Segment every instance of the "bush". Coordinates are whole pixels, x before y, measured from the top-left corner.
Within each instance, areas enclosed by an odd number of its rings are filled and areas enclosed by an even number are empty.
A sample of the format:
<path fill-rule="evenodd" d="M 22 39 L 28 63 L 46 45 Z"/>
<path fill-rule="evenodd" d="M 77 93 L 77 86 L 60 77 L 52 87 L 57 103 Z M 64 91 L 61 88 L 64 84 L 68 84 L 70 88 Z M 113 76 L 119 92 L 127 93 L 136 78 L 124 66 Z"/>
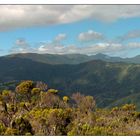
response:
<path fill-rule="evenodd" d="M 12 129 L 17 129 L 19 131 L 19 135 L 26 135 L 24 134 L 29 133 L 33 134 L 33 132 L 32 127 L 30 123 L 27 119 L 23 119 L 23 117 L 19 117 L 21 118 L 18 118 L 13 121 L 12 122 Z"/>
<path fill-rule="evenodd" d="M 46 92 L 48 93 L 57 94 L 58 92 L 58 90 L 54 89 L 50 89 Z"/>
<path fill-rule="evenodd" d="M 33 88 L 31 91 L 32 95 L 36 95 L 40 94 L 41 90 L 40 88 Z"/>
<path fill-rule="evenodd" d="M 136 110 L 136 106 L 133 104 L 124 104 L 126 105 L 122 106 L 122 110 L 125 111 L 135 111 Z"/>
<path fill-rule="evenodd" d="M 5 124 L 0 123 L 0 135 L 3 135 L 6 129 L 7 128 L 3 125 Z"/>
<path fill-rule="evenodd" d="M 63 99 L 63 101 L 67 103 L 69 101 L 69 97 L 68 96 L 64 96 Z"/>
<path fill-rule="evenodd" d="M 20 83 L 16 88 L 16 92 L 20 94 L 25 94 L 30 93 L 33 87 L 33 83 L 34 85 L 33 81 L 24 81 Z"/>
<path fill-rule="evenodd" d="M 17 129 L 7 128 L 4 134 L 4 135 L 8 136 L 12 136 L 19 135 L 19 131 Z"/>

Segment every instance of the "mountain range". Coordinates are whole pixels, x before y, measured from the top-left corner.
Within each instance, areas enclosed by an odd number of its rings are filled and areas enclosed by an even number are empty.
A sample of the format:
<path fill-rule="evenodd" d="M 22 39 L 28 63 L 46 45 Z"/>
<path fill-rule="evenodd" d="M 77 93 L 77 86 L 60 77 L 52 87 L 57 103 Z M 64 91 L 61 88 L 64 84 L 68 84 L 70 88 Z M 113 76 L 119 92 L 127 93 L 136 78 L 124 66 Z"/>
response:
<path fill-rule="evenodd" d="M 136 103 L 140 110 L 140 104 L 138 100 L 140 97 L 140 55 L 133 58 L 129 58 L 111 57 L 103 54 L 99 54 L 91 56 L 76 54 L 62 55 L 40 54 L 28 53 L 26 54 L 17 54 L 0 57 L 0 79 L 1 83 L 7 82 L 15 80 L 19 81 L 22 80 L 29 80 L 42 81 L 47 83 L 51 87 L 59 90 L 60 95 L 71 95 L 72 93 L 79 92 L 86 95 L 90 95 L 94 96 L 97 102 L 97 106 L 102 107 L 111 107 L 116 105 L 120 105 L 127 102 Z"/>
<path fill-rule="evenodd" d="M 55 54 L 45 54 L 29 53 L 23 53 L 21 54 L 14 54 L 1 57 L 1 58 L 5 57 L 3 58 L 21 58 L 28 59 L 38 62 L 50 64 L 77 64 L 87 62 L 93 60 L 100 60 L 108 62 L 120 62 L 133 63 L 140 64 L 140 55 L 134 56 L 136 57 L 129 58 L 113 57 L 100 53 L 99 53 L 95 55 L 91 55 L 77 54 L 65 54 L 61 55 Z"/>

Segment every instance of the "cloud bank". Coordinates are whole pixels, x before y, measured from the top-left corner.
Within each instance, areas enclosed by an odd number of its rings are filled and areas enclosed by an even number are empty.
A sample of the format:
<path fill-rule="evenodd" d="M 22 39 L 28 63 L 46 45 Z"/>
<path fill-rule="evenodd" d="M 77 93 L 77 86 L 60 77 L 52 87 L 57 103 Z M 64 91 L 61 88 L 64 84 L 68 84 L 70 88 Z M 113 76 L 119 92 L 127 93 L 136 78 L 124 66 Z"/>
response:
<path fill-rule="evenodd" d="M 46 54 L 44 53 L 53 54 L 84 54 L 91 55 L 99 53 L 112 54 L 116 54 L 120 52 L 124 52 L 128 50 L 140 49 L 140 43 L 138 42 L 130 42 L 124 45 L 120 43 L 111 43 L 107 42 L 101 43 L 97 43 L 91 44 L 87 46 L 81 47 L 79 47 L 73 44 L 71 45 L 63 45 L 60 41 L 59 43 L 55 43 L 54 41 L 48 43 L 44 43 L 36 48 L 30 46 L 28 42 L 26 40 L 22 40 L 18 39 L 19 40 L 16 40 L 15 44 L 10 51 L 12 53 L 35 53 Z"/>
<path fill-rule="evenodd" d="M 7 31 L 22 28 L 38 26 L 44 26 L 46 27 L 52 25 L 71 23 L 87 19 L 92 20 L 98 20 L 102 22 L 112 23 L 120 19 L 124 19 L 136 17 L 140 17 L 140 5 L 0 5 L 0 31 Z M 78 53 L 85 54 L 90 54 L 88 55 L 99 53 L 111 53 L 115 54 L 115 53 L 132 49 L 140 49 L 140 42 L 134 42 L 131 40 L 140 37 L 140 30 L 131 31 L 122 36 L 121 36 L 116 39 L 118 41 L 112 40 L 107 40 L 106 36 L 96 31 L 90 29 L 80 33 L 77 37 L 79 43 L 83 43 L 82 47 L 75 44 L 70 44 L 64 45 L 62 42 L 68 38 L 67 34 L 63 33 L 58 34 L 51 42 L 45 42 L 40 44 L 35 47 L 30 44 L 26 39 L 21 38 L 16 40 L 11 49 L 10 52 L 15 53 L 23 53 L 32 52 L 39 53 L 62 54 Z M 132 42 L 122 43 L 125 41 L 131 41 Z M 85 43 L 89 41 L 91 43 Z"/>
<path fill-rule="evenodd" d="M 5 31 L 13 29 L 20 28 L 36 26 L 47 26 L 57 24 L 61 24 L 74 22 L 86 19 L 94 19 L 99 20 L 105 22 L 111 22 L 115 21 L 119 19 L 123 19 L 135 17 L 140 17 L 140 5 L 0 5 L 0 31 Z"/>

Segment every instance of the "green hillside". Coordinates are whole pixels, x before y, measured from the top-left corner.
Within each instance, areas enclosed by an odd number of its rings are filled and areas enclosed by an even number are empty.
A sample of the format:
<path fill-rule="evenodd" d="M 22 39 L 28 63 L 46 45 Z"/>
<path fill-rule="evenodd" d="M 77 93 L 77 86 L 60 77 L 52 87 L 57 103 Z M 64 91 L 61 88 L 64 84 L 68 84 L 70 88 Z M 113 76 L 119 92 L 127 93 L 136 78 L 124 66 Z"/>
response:
<path fill-rule="evenodd" d="M 113 103 L 108 106 L 107 107 L 107 108 L 111 108 L 117 106 L 121 106 L 125 104 L 135 104 L 137 106 L 137 110 L 140 111 L 140 101 L 139 103 L 140 99 L 140 93 L 136 93 L 138 94 L 133 94 L 125 97 L 117 100 L 113 102 Z"/>
<path fill-rule="evenodd" d="M 2 66 L 0 70 L 0 78 L 1 82 L 7 82 L 15 80 L 17 81 L 30 79 L 30 80 L 47 82 L 52 88 L 56 88 L 61 91 L 61 95 L 65 94 L 70 96 L 72 93 L 79 92 L 86 95 L 90 95 L 94 96 L 97 101 L 97 105 L 100 107 L 105 107 L 117 100 L 136 93 L 140 92 L 140 85 L 139 87 L 140 79 L 140 65 L 138 64 L 117 63 L 105 62 L 98 60 L 91 61 L 75 65 L 70 64 L 52 65 L 38 62 L 28 59 L 23 58 L 7 57 L 2 57 L 0 60 L 0 65 Z"/>
<path fill-rule="evenodd" d="M 55 54 L 45 54 L 29 53 L 22 53 L 20 54 L 13 54 L 1 57 L 1 58 L 5 57 L 3 58 L 15 58 L 19 59 L 17 58 L 28 59 L 34 61 L 43 63 L 56 65 L 57 64 L 78 64 L 86 62 L 93 60 L 101 60 L 107 62 L 122 62 L 131 63 L 140 64 L 140 55 L 130 58 L 113 57 L 100 53 L 99 53 L 95 55 L 91 55 L 77 54 L 61 54 L 63 55 Z"/>

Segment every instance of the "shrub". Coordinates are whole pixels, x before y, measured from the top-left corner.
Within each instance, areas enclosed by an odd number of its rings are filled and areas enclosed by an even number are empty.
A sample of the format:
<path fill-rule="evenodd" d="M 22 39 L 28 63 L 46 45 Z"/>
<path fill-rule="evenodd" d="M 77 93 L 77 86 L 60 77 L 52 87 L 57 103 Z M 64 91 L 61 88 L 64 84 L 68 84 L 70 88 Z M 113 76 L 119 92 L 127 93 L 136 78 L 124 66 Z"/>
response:
<path fill-rule="evenodd" d="M 31 91 L 34 85 L 34 82 L 32 81 L 24 81 L 20 83 L 16 88 L 16 92 L 21 96 L 20 99 L 20 100 L 24 100 L 25 99 L 29 101 L 30 103 L 31 97 Z"/>
<path fill-rule="evenodd" d="M 69 101 L 69 97 L 68 96 L 64 96 L 63 99 L 63 101 L 67 103 Z"/>
<path fill-rule="evenodd" d="M 57 94 L 58 92 L 58 90 L 54 89 L 50 89 L 46 92 L 48 93 Z"/>
<path fill-rule="evenodd" d="M 13 121 L 12 122 L 12 127 L 13 129 L 17 129 L 18 130 L 20 135 L 26 135 L 24 134 L 29 133 L 33 134 L 33 132 L 32 127 L 30 123 L 27 119 L 23 119 L 23 117 L 19 117 L 21 118 L 18 118 Z"/>
<path fill-rule="evenodd" d="M 3 135 L 6 129 L 7 128 L 3 125 L 5 124 L 0 123 L 0 135 Z"/>
<path fill-rule="evenodd" d="M 40 88 L 33 88 L 31 91 L 32 95 L 36 95 L 40 94 L 41 90 Z"/>
<path fill-rule="evenodd" d="M 13 129 L 8 127 L 5 132 L 4 135 L 8 136 L 12 136 L 19 135 L 19 131 L 17 129 Z"/>
<path fill-rule="evenodd" d="M 124 104 L 126 105 L 122 106 L 122 110 L 125 111 L 135 111 L 136 107 L 134 104 Z"/>
<path fill-rule="evenodd" d="M 20 83 L 16 88 L 16 92 L 20 94 L 25 94 L 30 93 L 31 89 L 32 90 L 34 82 L 33 84 L 33 81 L 24 81 Z"/>

